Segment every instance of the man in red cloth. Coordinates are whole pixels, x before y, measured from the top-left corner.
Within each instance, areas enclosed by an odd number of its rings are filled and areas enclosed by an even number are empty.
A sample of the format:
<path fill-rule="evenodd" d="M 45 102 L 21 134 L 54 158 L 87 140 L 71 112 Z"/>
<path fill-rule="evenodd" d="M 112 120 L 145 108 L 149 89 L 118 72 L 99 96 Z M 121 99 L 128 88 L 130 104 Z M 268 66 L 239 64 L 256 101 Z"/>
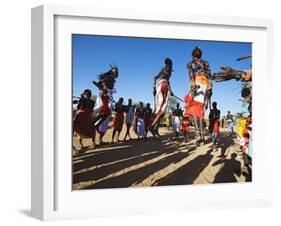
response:
<path fill-rule="evenodd" d="M 212 93 L 211 73 L 208 61 L 202 60 L 202 52 L 199 47 L 195 47 L 192 53 L 192 61 L 187 64 L 189 74 L 190 86 L 190 90 L 185 98 L 186 102 L 186 116 L 192 117 L 195 126 L 196 132 L 197 143 L 198 145 L 205 142 L 203 126 L 204 120 L 205 109 L 207 109 L 210 104 L 210 100 Z"/>

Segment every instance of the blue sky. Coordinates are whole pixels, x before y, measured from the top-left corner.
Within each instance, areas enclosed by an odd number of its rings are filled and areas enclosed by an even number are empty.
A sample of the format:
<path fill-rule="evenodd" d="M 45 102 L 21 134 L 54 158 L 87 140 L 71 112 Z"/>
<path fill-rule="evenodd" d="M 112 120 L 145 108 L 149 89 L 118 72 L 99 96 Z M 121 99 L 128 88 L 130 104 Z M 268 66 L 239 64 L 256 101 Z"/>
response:
<path fill-rule="evenodd" d="M 72 35 L 73 73 L 73 95 L 80 96 L 84 89 L 88 88 L 92 90 L 93 94 L 97 94 L 98 90 L 92 85 L 92 81 L 97 79 L 97 75 L 110 69 L 108 64 L 116 64 L 119 68 L 119 75 L 116 85 L 117 93 L 113 98 L 117 100 L 120 97 L 124 97 L 126 101 L 130 97 L 135 102 L 141 101 L 148 102 L 153 106 L 153 97 L 152 93 L 153 77 L 158 74 L 160 70 L 164 65 L 164 59 L 169 56 L 173 61 L 173 73 L 170 81 L 172 89 L 175 95 L 183 98 L 187 92 L 189 87 L 188 74 L 186 65 L 191 59 L 191 53 L 195 46 L 198 44 L 203 52 L 202 58 L 208 61 L 212 72 L 218 71 L 220 66 L 230 66 L 233 68 L 242 70 L 249 69 L 251 62 L 250 58 L 237 63 L 236 58 L 251 53 L 252 47 L 250 43 L 221 42 L 193 40 L 179 40 L 169 39 L 147 38 L 114 37 L 109 36 L 79 35 Z M 237 100 L 240 99 L 241 83 L 234 81 L 229 81 L 220 83 L 214 82 L 213 94 L 212 101 L 216 101 L 224 116 L 229 109 L 232 113 L 241 112 L 241 102 Z"/>

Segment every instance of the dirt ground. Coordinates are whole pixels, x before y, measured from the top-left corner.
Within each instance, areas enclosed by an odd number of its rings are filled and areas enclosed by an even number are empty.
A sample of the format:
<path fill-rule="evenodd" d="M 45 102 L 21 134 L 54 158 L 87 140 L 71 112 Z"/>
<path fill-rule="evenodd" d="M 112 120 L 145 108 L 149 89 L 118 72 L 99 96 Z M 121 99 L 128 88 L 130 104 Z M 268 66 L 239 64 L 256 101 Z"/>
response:
<path fill-rule="evenodd" d="M 206 144 L 197 148 L 193 139 L 185 143 L 182 136 L 179 142 L 169 140 L 174 132 L 164 127 L 159 129 L 162 136 L 160 141 L 155 141 L 149 136 L 149 141 L 137 140 L 133 130 L 131 134 L 134 139 L 130 141 L 104 145 L 95 149 L 90 149 L 91 139 L 84 139 L 83 142 L 85 148 L 78 153 L 73 154 L 73 189 L 77 190 L 84 189 L 114 188 L 129 187 L 151 186 L 174 185 L 199 184 L 231 182 L 242 182 L 251 181 L 251 166 L 246 170 L 242 160 L 242 154 L 240 148 L 235 139 L 228 135 L 226 129 L 221 129 L 218 149 L 211 149 L 211 138 L 207 136 Z M 112 129 L 109 129 L 104 137 L 104 141 L 109 143 L 111 141 Z M 79 144 L 78 140 L 75 136 L 73 139 L 74 147 L 78 148 Z M 123 139 L 125 131 L 124 125 L 120 138 Z M 191 136 L 195 133 L 191 131 Z"/>

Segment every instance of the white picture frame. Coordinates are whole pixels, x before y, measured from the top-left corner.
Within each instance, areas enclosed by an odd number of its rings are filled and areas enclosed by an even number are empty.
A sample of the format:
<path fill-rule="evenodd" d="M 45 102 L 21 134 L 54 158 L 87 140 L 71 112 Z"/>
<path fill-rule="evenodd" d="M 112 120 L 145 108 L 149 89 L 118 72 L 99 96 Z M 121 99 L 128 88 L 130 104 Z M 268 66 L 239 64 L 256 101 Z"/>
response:
<path fill-rule="evenodd" d="M 180 211 L 217 208 L 249 207 L 271 205 L 273 201 L 273 179 L 265 175 L 273 169 L 272 163 L 273 149 L 268 134 L 266 108 L 259 103 L 265 101 L 262 91 L 273 92 L 265 85 L 274 78 L 265 75 L 272 75 L 273 39 L 273 24 L 272 20 L 234 17 L 226 17 L 174 14 L 167 12 L 160 13 L 148 12 L 118 11 L 111 9 L 103 9 L 50 5 L 44 5 L 32 9 L 32 187 L 32 203 L 31 210 L 32 216 L 42 220 L 49 220 L 93 217 Z M 253 50 L 253 70 L 257 77 L 253 83 L 255 99 L 253 106 L 256 110 L 256 122 L 255 147 L 257 151 L 254 168 L 253 182 L 249 184 L 243 184 L 180 186 L 134 189 L 113 189 L 73 192 L 69 186 L 71 175 L 69 171 L 72 162 L 68 162 L 71 151 L 68 137 L 63 144 L 55 138 L 66 129 L 61 125 L 66 125 L 68 118 L 64 120 L 60 115 L 65 113 L 58 112 L 58 101 L 67 107 L 72 96 L 65 100 L 60 99 L 71 85 L 71 77 L 68 58 L 72 55 L 68 40 L 64 40 L 75 30 L 79 32 L 93 34 L 120 35 L 133 36 L 174 37 L 190 39 L 204 39 L 208 36 L 208 40 L 249 41 L 255 43 Z M 188 27 L 202 32 L 193 34 L 180 34 L 179 27 L 183 28 Z M 119 30 L 113 29 L 114 23 L 120 23 Z M 126 26 L 137 26 L 139 29 L 126 29 Z M 164 26 L 170 27 L 165 32 L 160 28 Z M 274 100 L 267 100 L 267 107 Z M 215 29 L 217 33 L 211 33 L 209 29 Z M 259 150 L 268 153 L 263 156 Z M 158 35 L 156 35 L 154 27 L 158 29 Z M 61 61 L 62 56 L 66 60 Z M 217 200 L 213 196 L 217 194 Z"/>

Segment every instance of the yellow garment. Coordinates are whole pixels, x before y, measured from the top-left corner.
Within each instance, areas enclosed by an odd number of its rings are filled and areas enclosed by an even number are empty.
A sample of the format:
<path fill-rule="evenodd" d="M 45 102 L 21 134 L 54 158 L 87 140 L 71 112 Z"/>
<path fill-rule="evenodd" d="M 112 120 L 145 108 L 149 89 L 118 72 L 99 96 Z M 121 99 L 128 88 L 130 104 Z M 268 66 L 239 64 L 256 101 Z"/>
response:
<path fill-rule="evenodd" d="M 237 134 L 241 137 L 243 137 L 243 131 L 245 127 L 246 129 L 246 119 L 244 118 L 239 118 L 237 121 Z"/>

